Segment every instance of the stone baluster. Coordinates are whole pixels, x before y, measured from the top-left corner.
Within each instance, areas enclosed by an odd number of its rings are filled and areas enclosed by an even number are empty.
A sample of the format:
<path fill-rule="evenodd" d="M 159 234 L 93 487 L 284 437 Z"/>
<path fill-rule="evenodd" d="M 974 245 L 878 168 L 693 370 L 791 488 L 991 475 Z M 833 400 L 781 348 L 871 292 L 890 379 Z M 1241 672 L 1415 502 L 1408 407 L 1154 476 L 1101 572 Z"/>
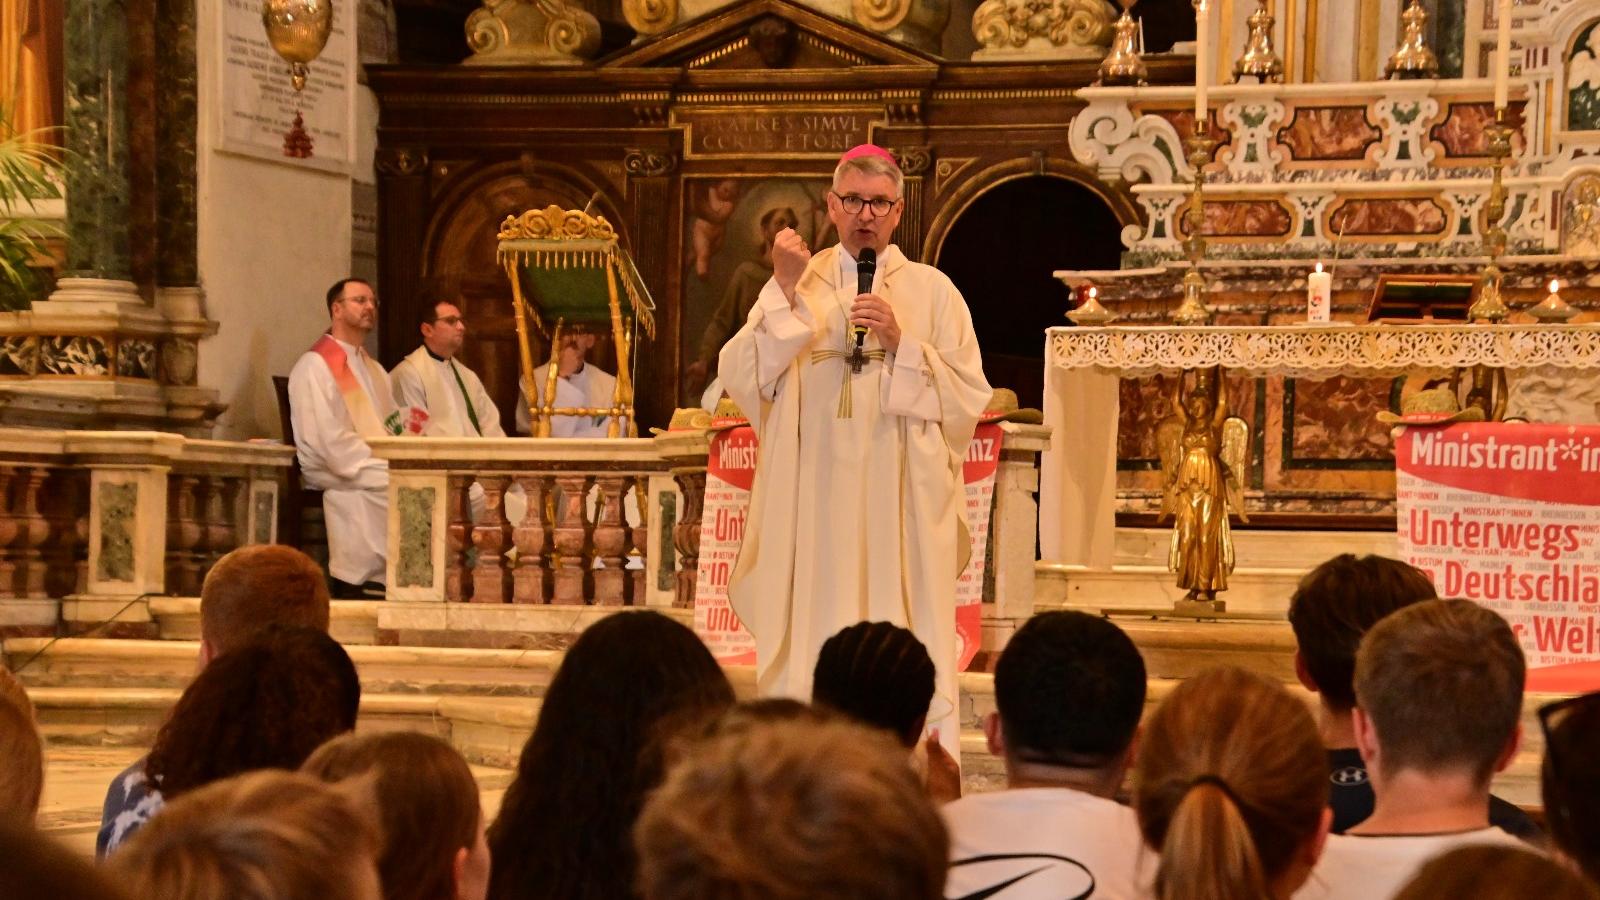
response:
<path fill-rule="evenodd" d="M 166 551 L 166 589 L 168 593 L 180 596 L 193 596 L 198 587 L 198 568 L 195 558 L 195 548 L 203 541 L 203 528 L 196 515 L 195 493 L 199 483 L 199 477 L 173 473 L 168 480 L 168 539 Z"/>
<path fill-rule="evenodd" d="M 208 571 L 220 558 L 239 546 L 239 498 L 243 485 L 243 479 L 239 474 L 218 475 L 208 479 L 211 486 L 210 503 L 206 519 L 206 547 L 207 555 L 203 567 Z"/>
<path fill-rule="evenodd" d="M 484 493 L 484 509 L 482 517 L 473 529 L 472 540 L 477 550 L 477 557 L 473 572 L 473 601 L 481 603 L 504 603 L 510 600 L 512 574 L 505 560 L 505 551 L 510 546 L 511 529 L 504 512 L 503 501 L 505 491 L 510 482 L 510 477 L 502 475 L 480 475 L 477 480 Z"/>
<path fill-rule="evenodd" d="M 621 606 L 625 602 L 626 556 L 629 537 L 624 515 L 623 501 L 630 479 L 622 475 L 604 475 L 596 478 L 599 494 L 593 532 L 594 550 L 602 565 L 593 572 L 596 605 Z"/>
<path fill-rule="evenodd" d="M 701 534 L 701 522 L 706 476 L 703 468 L 696 471 L 674 473 L 684 500 L 684 506 L 674 530 L 674 544 L 680 559 L 675 608 L 693 609 L 698 567 L 698 556 Z"/>
<path fill-rule="evenodd" d="M 638 523 L 630 529 L 632 551 L 636 552 L 640 561 L 640 568 L 632 572 L 630 600 L 631 605 L 643 607 L 648 604 L 649 580 L 652 574 L 651 561 L 648 551 L 649 529 L 649 478 L 642 475 L 632 480 L 632 492 L 638 512 Z"/>
<path fill-rule="evenodd" d="M 49 473 L 48 469 L 40 467 L 29 467 L 23 470 L 20 483 L 20 494 L 17 514 L 21 526 L 16 543 L 18 550 L 16 557 L 16 584 L 20 596 L 32 598 L 46 597 L 45 584 L 46 569 L 41 550 L 50 533 L 49 522 L 40 511 L 39 500 L 40 489 Z"/>
<path fill-rule="evenodd" d="M 586 558 L 589 536 L 589 529 L 585 520 L 585 501 L 589 479 L 582 475 L 558 475 L 554 480 L 556 489 L 555 518 L 553 529 L 553 543 L 557 564 L 554 574 L 553 603 L 580 605 L 585 602 L 584 589 Z"/>
<path fill-rule="evenodd" d="M 471 599 L 473 586 L 466 564 L 466 553 L 472 528 L 470 518 L 470 500 L 469 495 L 471 476 L 453 474 L 448 477 L 447 501 L 447 527 L 445 563 L 445 592 L 447 601 L 465 601 Z"/>
<path fill-rule="evenodd" d="M 49 534 L 44 547 L 46 570 L 45 594 L 57 598 L 84 592 L 86 573 L 88 490 L 88 473 L 80 469 L 63 468 L 52 471 L 43 492 L 44 513 L 49 523 Z"/>
<path fill-rule="evenodd" d="M 17 597 L 16 554 L 11 548 L 18 540 L 24 526 L 18 514 L 17 467 L 9 465 L 0 466 L 0 597 Z"/>
<path fill-rule="evenodd" d="M 550 486 L 550 477 L 542 475 L 517 475 L 515 481 L 522 488 L 526 499 L 526 510 L 520 522 L 515 524 L 512 537 L 518 554 L 513 575 L 513 603 L 548 603 L 548 583 L 546 567 L 550 544 L 550 530 L 547 526 L 546 509 Z"/>

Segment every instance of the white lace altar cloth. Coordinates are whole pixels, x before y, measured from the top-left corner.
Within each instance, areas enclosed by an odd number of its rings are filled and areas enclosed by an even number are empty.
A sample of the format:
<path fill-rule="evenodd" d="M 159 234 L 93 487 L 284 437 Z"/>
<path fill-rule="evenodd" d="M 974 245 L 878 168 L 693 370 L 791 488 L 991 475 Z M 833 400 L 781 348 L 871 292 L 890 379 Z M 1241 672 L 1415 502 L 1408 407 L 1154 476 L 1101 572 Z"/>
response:
<path fill-rule="evenodd" d="M 1415 369 L 1452 368 L 1482 364 L 1514 371 L 1542 365 L 1568 369 L 1600 369 L 1600 323 L 1573 325 L 1517 324 L 1335 324 L 1256 326 L 1157 326 L 1055 327 L 1046 330 L 1046 369 L 1091 369 L 1132 377 L 1219 365 L 1238 374 L 1308 378 L 1393 376 Z"/>

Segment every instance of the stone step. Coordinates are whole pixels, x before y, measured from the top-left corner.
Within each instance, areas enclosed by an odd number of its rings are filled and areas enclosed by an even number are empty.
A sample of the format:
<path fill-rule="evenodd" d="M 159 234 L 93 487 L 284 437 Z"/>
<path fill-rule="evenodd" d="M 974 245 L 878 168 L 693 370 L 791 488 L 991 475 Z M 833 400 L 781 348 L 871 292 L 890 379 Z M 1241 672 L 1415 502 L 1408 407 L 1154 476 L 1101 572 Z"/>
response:
<path fill-rule="evenodd" d="M 344 645 L 369 645 L 377 643 L 376 638 L 379 607 L 383 606 L 383 601 L 352 600 L 333 600 L 330 606 L 330 633 Z M 199 611 L 200 597 L 153 597 L 149 602 L 149 611 L 159 630 L 159 637 L 164 640 L 196 641 L 200 639 Z"/>
<path fill-rule="evenodd" d="M 1175 601 L 1182 599 L 1185 593 L 1175 585 L 1175 577 L 1164 565 L 1118 565 L 1109 570 L 1040 561 L 1035 568 L 1035 605 L 1038 610 L 1065 608 L 1099 612 L 1145 611 L 1155 613 L 1172 611 Z M 1257 568 L 1239 566 L 1229 577 L 1229 589 L 1219 596 L 1226 601 L 1228 614 L 1266 620 L 1282 620 L 1286 612 L 1288 601 L 1304 573 L 1302 568 Z"/>
<path fill-rule="evenodd" d="M 1391 531 L 1260 530 L 1236 527 L 1232 532 L 1237 566 L 1244 568 L 1286 568 L 1304 572 L 1338 553 L 1373 554 L 1393 557 L 1398 555 L 1397 536 Z M 1116 528 L 1113 561 L 1118 565 L 1147 566 L 1165 566 L 1171 539 L 1171 528 Z"/>

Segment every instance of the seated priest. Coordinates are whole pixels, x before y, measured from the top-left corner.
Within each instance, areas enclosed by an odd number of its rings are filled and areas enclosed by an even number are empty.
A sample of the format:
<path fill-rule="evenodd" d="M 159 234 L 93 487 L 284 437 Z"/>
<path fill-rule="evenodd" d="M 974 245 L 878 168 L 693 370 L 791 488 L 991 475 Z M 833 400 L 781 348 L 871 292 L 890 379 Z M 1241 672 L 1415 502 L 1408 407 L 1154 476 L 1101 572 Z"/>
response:
<path fill-rule="evenodd" d="M 291 371 L 288 386 L 293 436 L 305 484 L 322 491 L 329 551 L 328 569 L 335 598 L 356 598 L 372 592 L 382 595 L 385 569 L 388 462 L 372 455 L 367 439 L 400 433 L 401 423 L 385 371 L 362 347 L 374 327 L 378 300 L 370 284 L 356 277 L 336 282 L 327 293 L 331 328 L 298 360 Z"/>
<path fill-rule="evenodd" d="M 597 335 L 583 330 L 575 330 L 562 334 L 556 361 L 557 373 L 554 406 L 558 408 L 611 408 L 615 401 L 616 377 L 587 361 L 586 357 L 597 341 Z M 550 437 L 608 438 L 612 416 L 580 416 L 558 415 L 551 420 Z M 525 384 L 520 386 L 515 425 L 519 434 L 533 434 Z M 543 404 L 551 364 L 547 363 L 534 370 L 532 379 L 539 403 Z"/>
<path fill-rule="evenodd" d="M 459 305 L 436 292 L 424 297 L 419 322 L 422 344 L 396 366 L 389 376 L 395 402 L 401 408 L 416 406 L 429 414 L 424 435 L 456 437 L 505 437 L 498 410 L 477 375 L 456 358 L 464 343 L 466 324 Z"/>

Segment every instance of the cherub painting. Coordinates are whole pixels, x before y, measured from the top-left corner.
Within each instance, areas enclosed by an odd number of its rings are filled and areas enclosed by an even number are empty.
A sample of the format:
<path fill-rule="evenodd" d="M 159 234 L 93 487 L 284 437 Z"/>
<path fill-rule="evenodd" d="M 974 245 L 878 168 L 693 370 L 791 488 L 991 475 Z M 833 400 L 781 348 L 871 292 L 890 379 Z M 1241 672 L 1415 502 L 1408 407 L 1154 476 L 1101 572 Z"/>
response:
<path fill-rule="evenodd" d="M 1165 482 L 1162 515 L 1175 517 L 1169 557 L 1169 569 L 1178 575 L 1178 586 L 1186 590 L 1186 601 L 1215 601 L 1217 593 L 1227 589 L 1227 577 L 1234 568 L 1235 557 L 1228 516 L 1231 511 L 1247 522 L 1244 505 L 1244 476 L 1251 454 L 1249 425 L 1242 419 L 1230 416 L 1220 367 L 1193 372 L 1193 387 L 1186 385 L 1191 373 L 1179 373 L 1168 390 L 1172 414 L 1158 426 L 1157 440 Z"/>

